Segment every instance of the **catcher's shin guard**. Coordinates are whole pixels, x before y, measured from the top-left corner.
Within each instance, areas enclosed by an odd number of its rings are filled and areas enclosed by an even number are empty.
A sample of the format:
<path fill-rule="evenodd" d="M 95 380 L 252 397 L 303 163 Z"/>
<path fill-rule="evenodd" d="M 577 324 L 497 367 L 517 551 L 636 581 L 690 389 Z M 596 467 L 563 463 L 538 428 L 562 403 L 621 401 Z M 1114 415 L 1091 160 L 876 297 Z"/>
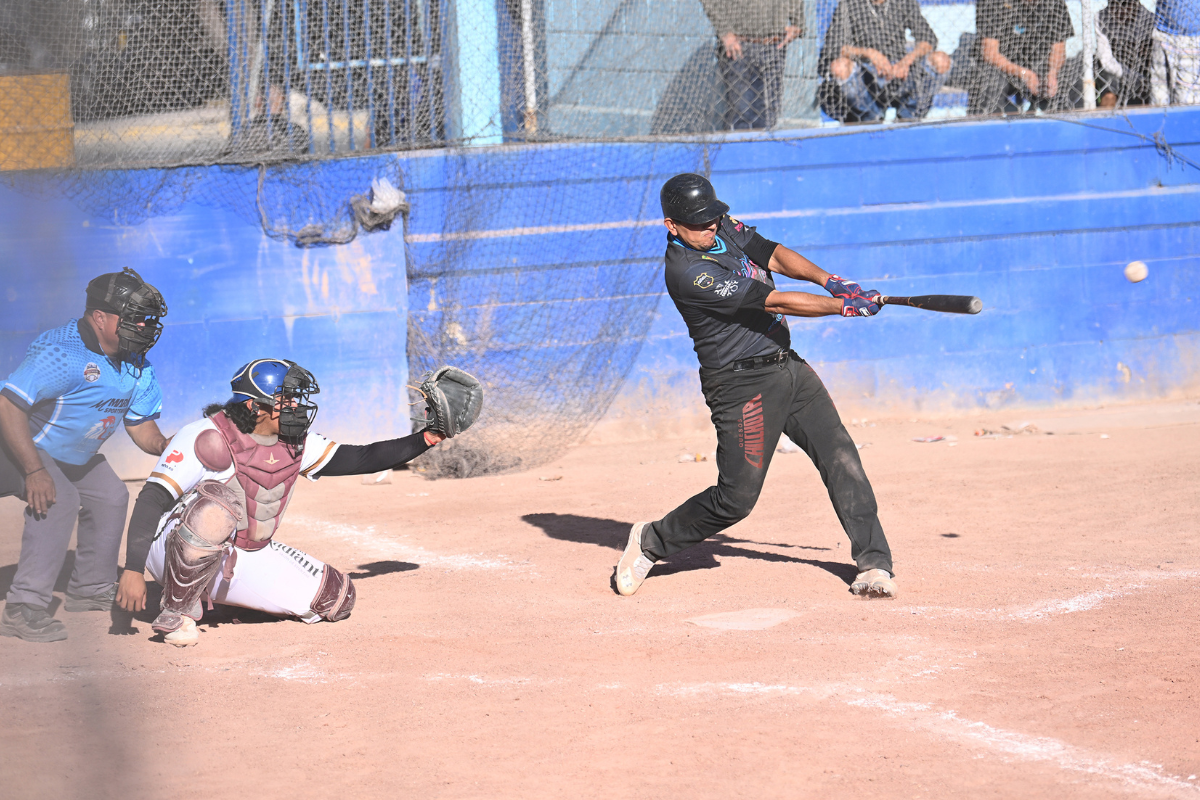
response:
<path fill-rule="evenodd" d="M 327 564 L 325 564 L 321 582 L 310 609 L 322 619 L 333 622 L 344 619 L 350 615 L 356 600 L 356 591 L 352 581 L 348 575 Z"/>
<path fill-rule="evenodd" d="M 221 566 L 226 541 L 235 532 L 238 521 L 245 515 L 240 500 L 234 491 L 217 481 L 203 481 L 182 500 L 177 520 L 166 534 L 161 611 L 151 626 L 158 633 L 171 634 L 185 627 L 192 628 L 184 618 L 199 622 L 203 612 L 201 601 Z"/>

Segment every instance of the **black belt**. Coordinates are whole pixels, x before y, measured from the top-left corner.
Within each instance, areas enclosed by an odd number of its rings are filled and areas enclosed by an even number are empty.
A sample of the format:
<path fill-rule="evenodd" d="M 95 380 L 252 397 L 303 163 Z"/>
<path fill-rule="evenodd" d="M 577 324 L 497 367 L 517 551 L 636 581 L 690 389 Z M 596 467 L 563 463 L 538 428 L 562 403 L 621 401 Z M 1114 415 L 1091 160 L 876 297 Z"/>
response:
<path fill-rule="evenodd" d="M 775 364 L 781 363 L 789 359 L 791 352 L 786 350 L 781 350 L 773 355 L 756 357 L 733 362 L 733 371 L 741 371 L 758 369 Z"/>

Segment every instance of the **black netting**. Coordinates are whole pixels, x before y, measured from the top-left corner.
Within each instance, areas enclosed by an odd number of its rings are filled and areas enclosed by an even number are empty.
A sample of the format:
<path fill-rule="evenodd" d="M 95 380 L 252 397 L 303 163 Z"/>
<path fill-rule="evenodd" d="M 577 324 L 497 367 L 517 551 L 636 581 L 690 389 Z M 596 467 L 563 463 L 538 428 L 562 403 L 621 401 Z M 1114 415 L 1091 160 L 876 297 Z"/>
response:
<path fill-rule="evenodd" d="M 600 0 L 594 4 L 535 0 L 199 0 L 167 4 L 141 0 L 0 1 L 0 180 L 31 194 L 66 196 L 95 214 L 128 226 L 195 201 L 230 210 L 270 235 L 304 247 L 336 245 L 379 230 L 404 228 L 408 235 L 411 372 L 449 361 L 479 375 L 489 387 L 488 405 L 477 431 L 428 457 L 435 474 L 458 475 L 528 466 L 551 457 L 599 418 L 632 364 L 660 293 L 657 237 L 645 238 L 658 216 L 656 189 L 673 172 L 706 169 L 705 152 L 735 130 L 771 130 L 774 137 L 817 125 L 944 119 L 972 115 L 1060 113 L 1083 108 L 1200 103 L 1200 7 L 1192 0 L 751 0 Z M 437 150 L 438 187 L 405 174 L 407 160 L 380 154 Z M 533 258 L 529 237 L 496 232 L 562 229 L 567 234 L 539 233 Z"/>

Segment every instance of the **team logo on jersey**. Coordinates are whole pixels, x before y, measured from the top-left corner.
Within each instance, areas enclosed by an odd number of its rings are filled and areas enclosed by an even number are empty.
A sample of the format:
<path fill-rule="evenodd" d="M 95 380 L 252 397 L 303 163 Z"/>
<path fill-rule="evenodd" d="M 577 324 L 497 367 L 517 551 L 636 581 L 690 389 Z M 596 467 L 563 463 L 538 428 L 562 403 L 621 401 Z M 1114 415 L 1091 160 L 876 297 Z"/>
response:
<path fill-rule="evenodd" d="M 94 363 L 90 362 L 86 364 L 83 372 L 83 376 L 89 383 L 97 381 L 101 376 L 101 369 Z"/>
<path fill-rule="evenodd" d="M 89 407 L 93 409 L 108 413 L 117 412 L 122 412 L 129 407 L 129 399 L 125 398 L 111 398 L 99 401 Z"/>
<path fill-rule="evenodd" d="M 716 280 L 706 272 L 704 272 L 697 276 L 694 281 L 695 286 L 701 289 L 707 289 L 712 287 Z"/>
<path fill-rule="evenodd" d="M 115 416 L 108 416 L 93 425 L 85 435 L 86 439 L 97 439 L 101 441 L 105 440 L 115 431 L 117 419 Z"/>
<path fill-rule="evenodd" d="M 749 277 L 767 284 L 767 273 L 747 256 L 743 255 L 740 259 L 741 268 L 738 272 L 741 276 Z"/>
<path fill-rule="evenodd" d="M 170 464 L 181 463 L 184 459 L 183 454 L 178 450 L 173 450 L 164 460 L 166 464 Z"/>
<path fill-rule="evenodd" d="M 712 261 L 717 263 L 717 259 L 707 255 L 701 255 L 701 259 Z"/>
<path fill-rule="evenodd" d="M 741 222 L 734 218 L 730 217 L 730 222 L 734 225 L 735 229 L 739 232 L 743 230 L 745 226 Z"/>
<path fill-rule="evenodd" d="M 728 297 L 737 292 L 740 288 L 738 283 L 733 280 L 725 280 L 716 287 L 715 292 L 722 297 Z"/>

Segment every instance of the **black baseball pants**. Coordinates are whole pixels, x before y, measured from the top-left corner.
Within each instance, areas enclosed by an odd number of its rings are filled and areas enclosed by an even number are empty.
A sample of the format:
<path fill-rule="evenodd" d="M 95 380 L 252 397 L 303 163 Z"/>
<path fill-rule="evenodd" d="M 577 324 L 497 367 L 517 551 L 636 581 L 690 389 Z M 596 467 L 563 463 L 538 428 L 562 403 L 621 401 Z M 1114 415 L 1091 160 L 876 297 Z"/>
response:
<path fill-rule="evenodd" d="M 748 516 L 757 501 L 781 432 L 786 433 L 812 460 L 819 471 L 837 515 L 851 542 L 851 555 L 861 571 L 878 567 L 894 574 L 890 550 L 878 518 L 876 501 L 856 448 L 821 380 L 807 363 L 793 353 L 785 361 L 756 369 L 736 371 L 731 366 L 718 370 L 700 369 L 702 387 L 718 437 L 717 455 L 718 484 L 698 494 L 643 530 L 643 553 L 652 560 L 662 559 L 713 536 Z"/>

